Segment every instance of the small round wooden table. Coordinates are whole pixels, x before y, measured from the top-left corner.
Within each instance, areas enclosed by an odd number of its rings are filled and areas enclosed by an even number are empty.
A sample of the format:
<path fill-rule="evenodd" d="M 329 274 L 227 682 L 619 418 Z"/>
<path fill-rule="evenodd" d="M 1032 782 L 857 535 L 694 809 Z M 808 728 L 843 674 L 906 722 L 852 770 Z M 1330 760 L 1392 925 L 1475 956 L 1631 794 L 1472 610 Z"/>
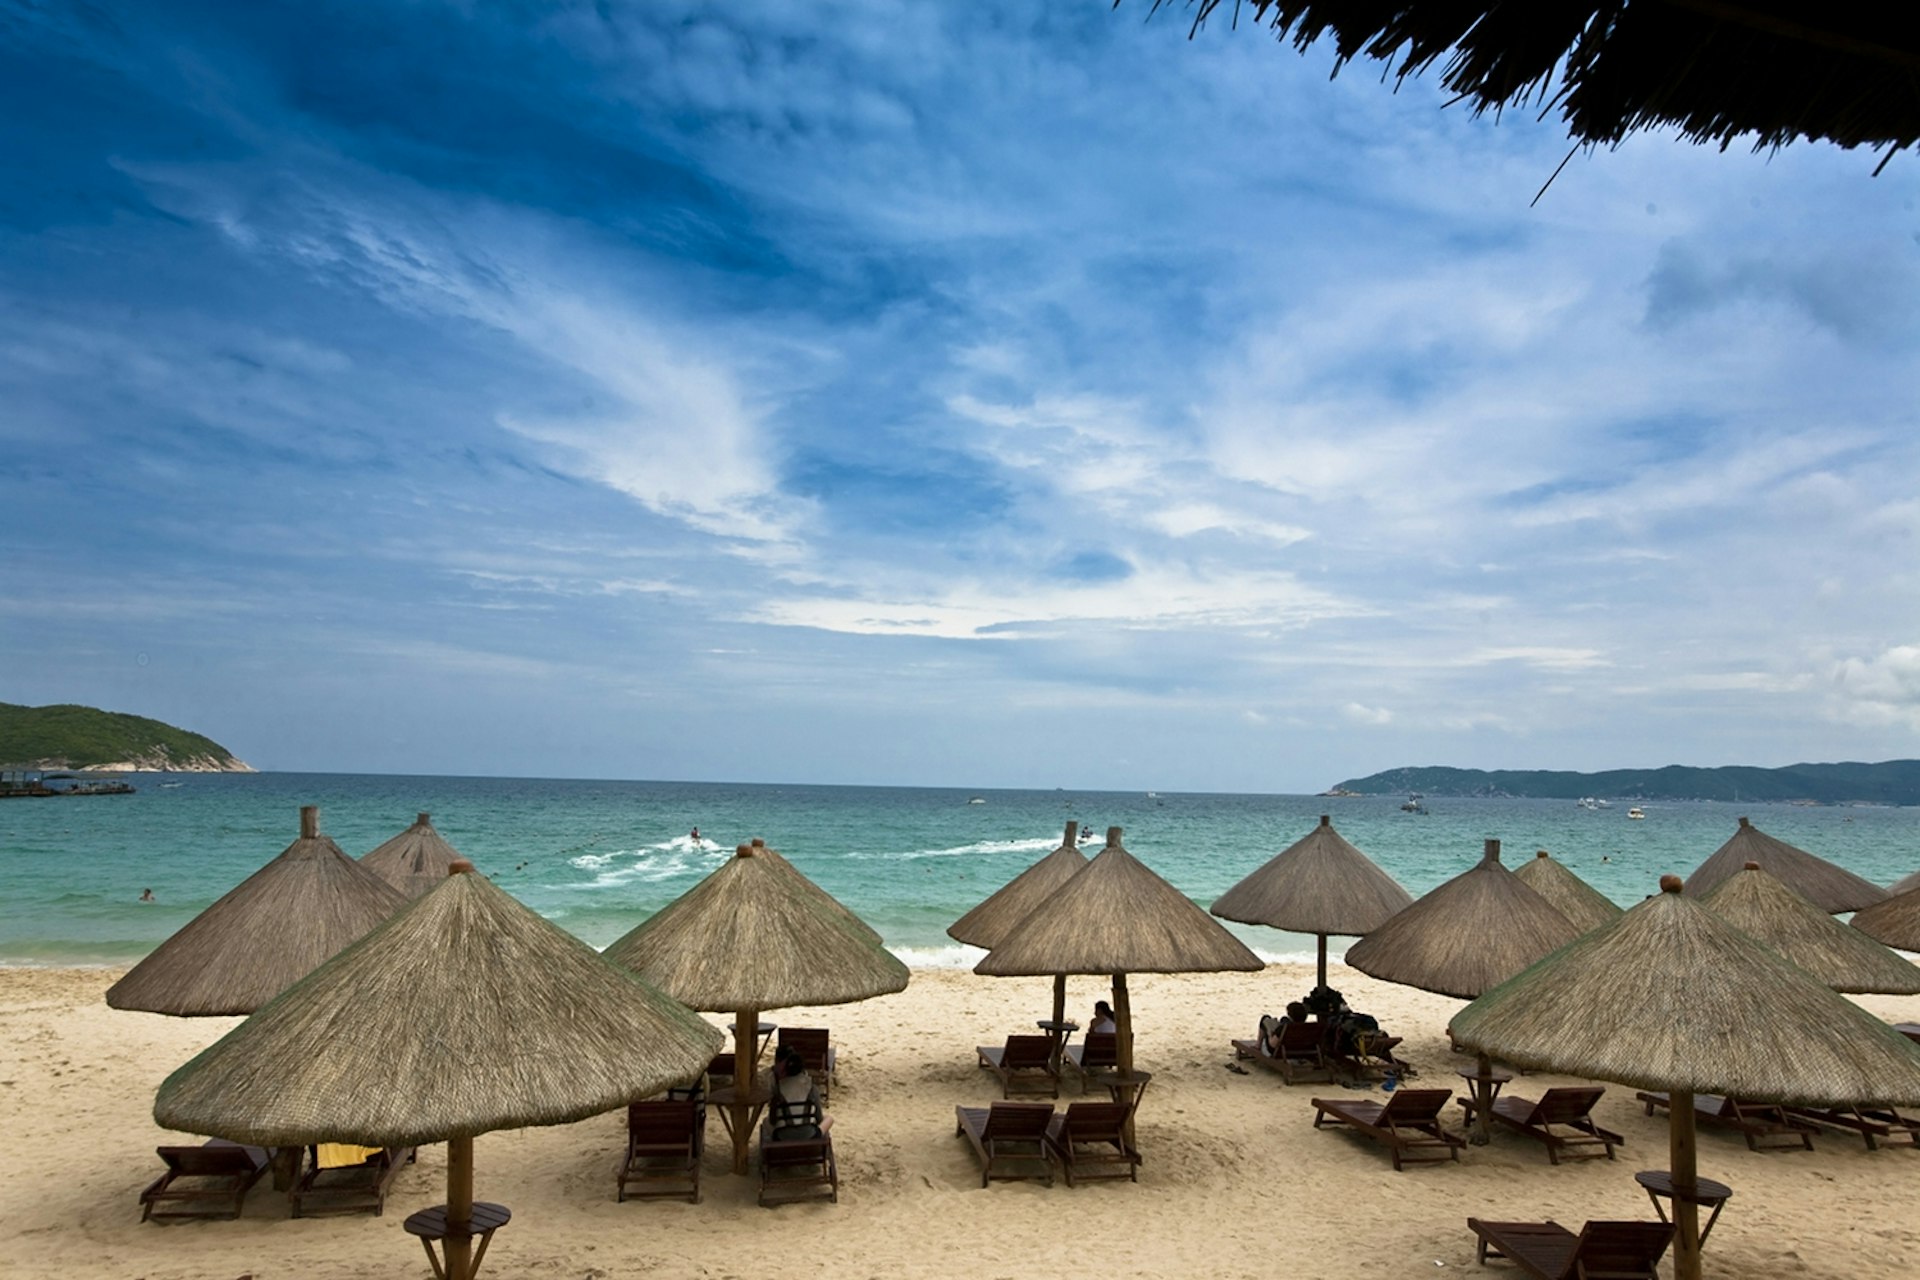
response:
<path fill-rule="evenodd" d="M 428 1256 L 435 1277 L 445 1280 L 446 1272 L 440 1255 L 433 1244 L 458 1234 L 449 1228 L 447 1205 L 438 1205 L 415 1213 L 404 1219 L 403 1230 L 421 1239 Z M 510 1220 L 511 1214 L 507 1208 L 496 1203 L 475 1201 L 471 1206 L 468 1228 L 464 1233 L 468 1238 L 479 1237 L 479 1244 L 470 1262 L 470 1274 L 477 1274 L 494 1232 Z"/>
<path fill-rule="evenodd" d="M 1049 1059 L 1051 1068 L 1057 1074 L 1061 1067 L 1061 1062 L 1066 1043 L 1072 1033 L 1079 1030 L 1079 1024 L 1070 1020 L 1060 1021 L 1042 1019 L 1036 1021 L 1036 1026 L 1047 1033 L 1051 1042 Z"/>
<path fill-rule="evenodd" d="M 1724 1204 L 1734 1193 L 1725 1184 L 1696 1175 L 1694 1193 L 1683 1198 L 1697 1205 L 1711 1207 L 1711 1213 L 1700 1233 L 1699 1241 L 1702 1248 Z M 1640 1171 L 1634 1175 L 1636 1182 L 1644 1188 L 1663 1222 L 1670 1221 L 1661 1200 L 1680 1198 L 1669 1170 Z"/>

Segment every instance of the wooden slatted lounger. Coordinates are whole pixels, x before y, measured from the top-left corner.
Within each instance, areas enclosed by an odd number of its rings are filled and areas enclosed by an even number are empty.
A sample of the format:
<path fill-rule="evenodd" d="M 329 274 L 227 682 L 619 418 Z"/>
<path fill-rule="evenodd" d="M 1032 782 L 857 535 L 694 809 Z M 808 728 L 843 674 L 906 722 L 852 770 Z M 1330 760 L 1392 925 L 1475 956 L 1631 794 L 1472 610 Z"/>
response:
<path fill-rule="evenodd" d="M 635 1102 L 628 1105 L 626 1150 L 617 1174 L 617 1201 L 629 1198 L 687 1197 L 693 1204 L 701 1201 L 700 1175 L 705 1115 L 703 1103 L 696 1098 Z"/>
<path fill-rule="evenodd" d="M 1812 1124 L 1790 1117 L 1781 1105 L 1697 1093 L 1694 1103 L 1697 1122 L 1741 1132 L 1750 1150 L 1757 1152 L 1796 1149 L 1813 1150 L 1813 1136 L 1816 1131 Z M 1671 1107 L 1667 1093 L 1642 1091 L 1634 1096 L 1646 1105 L 1646 1115 Z"/>
<path fill-rule="evenodd" d="M 142 1220 L 162 1221 L 184 1218 L 239 1218 L 248 1192 L 270 1166 L 266 1149 L 213 1139 L 201 1146 L 162 1146 L 155 1149 L 168 1169 L 141 1193 Z"/>
<path fill-rule="evenodd" d="M 1791 1106 L 1783 1108 L 1788 1117 L 1855 1132 L 1862 1137 L 1868 1150 L 1876 1150 L 1878 1140 L 1902 1134 L 1916 1145 L 1920 1145 L 1920 1119 L 1905 1116 L 1897 1108 L 1880 1104 L 1860 1104 L 1852 1107 L 1817 1108 Z"/>
<path fill-rule="evenodd" d="M 1384 1106 L 1366 1099 L 1311 1099 L 1316 1111 L 1314 1126 L 1319 1129 L 1330 1117 L 1334 1123 L 1347 1125 L 1387 1145 L 1396 1172 L 1405 1164 L 1457 1160 L 1465 1140 L 1443 1129 L 1439 1118 L 1451 1096 L 1447 1089 L 1399 1089 Z M 1412 1154 L 1437 1150 L 1442 1154 Z"/>
<path fill-rule="evenodd" d="M 1671 1224 L 1636 1221 L 1589 1220 L 1578 1235 L 1551 1221 L 1540 1223 L 1488 1222 L 1469 1217 L 1466 1225 L 1477 1235 L 1477 1259 L 1483 1266 L 1489 1256 L 1510 1259 L 1528 1276 L 1543 1280 L 1658 1280 L 1658 1264 L 1672 1240 Z"/>
<path fill-rule="evenodd" d="M 414 1158 L 414 1148 L 387 1148 L 359 1164 L 322 1168 L 318 1149 L 310 1147 L 307 1152 L 305 1166 L 289 1195 L 290 1217 L 297 1218 L 339 1213 L 372 1212 L 374 1216 L 383 1216 L 385 1200 L 401 1169 Z"/>
<path fill-rule="evenodd" d="M 1237 1056 L 1278 1073 L 1286 1084 L 1332 1080 L 1332 1070 L 1323 1053 L 1325 1024 L 1316 1021 L 1288 1022 L 1282 1029 L 1278 1055 L 1270 1057 L 1262 1053 L 1257 1040 L 1232 1040 Z"/>
<path fill-rule="evenodd" d="M 778 1048 L 792 1048 L 799 1053 L 815 1086 L 819 1091 L 823 1105 L 831 1101 L 831 1087 L 837 1077 L 837 1050 L 830 1042 L 829 1028 L 814 1028 L 781 1026 L 778 1032 Z"/>
<path fill-rule="evenodd" d="M 1124 1130 L 1130 1109 L 1127 1103 L 1099 1102 L 1073 1102 L 1063 1112 L 1053 1116 L 1046 1130 L 1046 1141 L 1061 1162 L 1069 1187 L 1076 1185 L 1076 1179 L 1125 1177 L 1136 1182 L 1141 1155 L 1128 1141 Z"/>
<path fill-rule="evenodd" d="M 1053 1180 L 1054 1153 L 1045 1139 L 1055 1111 L 1050 1103 L 1001 1101 L 984 1108 L 956 1106 L 956 1135 L 966 1135 L 981 1164 L 981 1187 L 987 1186 L 990 1180 L 1043 1179 L 1050 1187 Z"/>
<path fill-rule="evenodd" d="M 976 1046 L 979 1064 L 995 1072 L 1003 1086 L 1003 1097 L 1010 1098 L 1015 1091 L 1031 1093 L 1045 1092 L 1056 1099 L 1059 1095 L 1060 1076 L 1053 1062 L 1052 1039 L 1045 1035 L 1015 1034 L 1009 1036 L 1003 1046 Z"/>
<path fill-rule="evenodd" d="M 1509 1094 L 1495 1100 L 1489 1118 L 1544 1144 L 1552 1164 L 1558 1165 L 1563 1154 L 1575 1158 L 1614 1158 L 1614 1147 L 1626 1143 L 1621 1135 L 1599 1127 L 1591 1116 L 1591 1110 L 1606 1090 L 1602 1086 L 1552 1087 L 1537 1101 Z M 1464 1096 L 1457 1099 L 1471 1122 L 1478 1107 L 1473 1098 Z M 1568 1148 L 1597 1146 L 1602 1149 L 1573 1152 Z M 1555 1132 L 1554 1126 L 1573 1131 L 1569 1133 Z"/>

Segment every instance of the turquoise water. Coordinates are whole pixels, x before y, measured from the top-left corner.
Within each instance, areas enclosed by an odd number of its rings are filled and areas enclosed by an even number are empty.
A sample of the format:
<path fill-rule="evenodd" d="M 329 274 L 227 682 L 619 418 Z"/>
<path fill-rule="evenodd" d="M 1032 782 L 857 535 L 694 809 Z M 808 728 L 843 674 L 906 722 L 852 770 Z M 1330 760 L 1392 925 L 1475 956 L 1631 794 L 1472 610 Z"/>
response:
<path fill-rule="evenodd" d="M 136 776 L 137 795 L 0 801 L 0 964 L 124 963 L 136 959 L 289 844 L 297 835 L 299 805 L 318 804 L 323 831 L 356 857 L 403 830 L 423 810 L 453 845 L 522 901 L 596 946 L 603 946 L 683 892 L 745 840 L 758 835 L 872 924 L 912 965 L 969 964 L 978 954 L 947 939 L 944 927 L 1057 844 L 1065 820 L 1095 829 L 1090 855 L 1110 825 L 1123 826 L 1128 849 L 1203 906 L 1331 813 L 1336 827 L 1417 896 L 1474 864 L 1487 837 L 1501 839 L 1509 866 L 1545 848 L 1623 906 L 1654 892 L 1661 872 L 1688 872 L 1729 838 L 1743 812 L 1764 830 L 1885 885 L 1920 867 L 1920 809 L 1665 803 L 1645 806 L 1645 821 L 1629 821 L 1623 801 L 1593 812 L 1564 801 L 1436 798 L 1425 816 L 1401 813 L 1398 797 L 1328 799 L 1302 796 L 1011 791 L 296 774 Z M 1233 925 L 1260 954 L 1273 958 L 1311 956 L 1312 939 Z"/>

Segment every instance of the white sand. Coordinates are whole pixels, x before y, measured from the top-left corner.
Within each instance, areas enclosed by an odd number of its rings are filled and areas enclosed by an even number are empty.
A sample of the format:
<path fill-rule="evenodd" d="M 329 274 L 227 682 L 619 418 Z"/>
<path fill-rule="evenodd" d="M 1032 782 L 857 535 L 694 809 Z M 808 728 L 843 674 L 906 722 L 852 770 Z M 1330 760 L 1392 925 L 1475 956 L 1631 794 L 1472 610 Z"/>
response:
<path fill-rule="evenodd" d="M 1270 1072 L 1230 1073 L 1228 1042 L 1312 984 L 1310 969 L 1275 965 L 1265 976 L 1133 977 L 1138 1062 L 1156 1073 L 1137 1120 L 1145 1164 L 1138 1184 L 997 1183 L 983 1190 L 968 1143 L 954 1136 L 953 1107 L 997 1098 L 994 1079 L 974 1065 L 973 1045 L 998 1042 L 1047 1014 L 1051 983 L 922 970 L 904 994 L 829 1010 L 781 1010 L 774 1020 L 832 1027 L 841 1062 L 831 1108 L 842 1177 L 841 1201 L 758 1208 L 755 1177 L 732 1177 L 718 1120 L 710 1127 L 703 1202 L 614 1202 L 613 1170 L 623 1143 L 623 1118 L 611 1114 L 567 1127 L 489 1134 L 476 1141 L 476 1196 L 509 1205 L 515 1219 L 496 1236 L 483 1276 L 1010 1277 L 1027 1275 L 1385 1277 L 1478 1273 L 1466 1216 L 1580 1222 L 1589 1217 L 1652 1217 L 1633 1172 L 1667 1166 L 1665 1119 L 1644 1117 L 1628 1089 L 1611 1086 L 1596 1115 L 1629 1139 L 1619 1158 L 1550 1166 L 1540 1146 L 1503 1132 L 1453 1163 L 1393 1171 L 1383 1150 L 1352 1134 L 1313 1130 L 1309 1097 L 1342 1092 L 1328 1085 L 1284 1086 Z M 263 1179 L 238 1222 L 140 1223 L 137 1194 L 158 1172 L 153 1146 L 194 1139 L 158 1130 L 149 1115 L 153 1092 L 165 1075 L 235 1023 L 229 1019 L 186 1020 L 108 1010 L 101 995 L 117 974 L 96 970 L 0 970 L 0 1097 L 10 1141 L 0 1168 L 0 1275 L 178 1278 L 429 1276 L 424 1253 L 399 1227 L 407 1213 L 444 1200 L 444 1148 L 428 1148 L 397 1183 L 385 1216 L 289 1220 L 284 1199 Z M 1820 1136 L 1815 1153 L 1752 1154 L 1735 1134 L 1702 1132 L 1699 1169 L 1736 1191 L 1705 1249 L 1708 1276 L 1908 1276 L 1920 1244 L 1920 1151 L 1906 1144 L 1869 1153 L 1855 1136 Z M 1470 1060 L 1448 1052 L 1442 1029 L 1458 1003 L 1338 971 L 1332 982 L 1399 1035 L 1424 1084 L 1453 1086 Z M 1861 1004 L 1888 1020 L 1920 1020 L 1920 999 L 1863 998 Z M 1069 1008 L 1083 1018 L 1105 985 L 1075 978 Z M 1531 1075 L 1510 1087 L 1531 1095 L 1566 1078 Z M 1484 1274 L 1517 1274 L 1497 1261 Z"/>

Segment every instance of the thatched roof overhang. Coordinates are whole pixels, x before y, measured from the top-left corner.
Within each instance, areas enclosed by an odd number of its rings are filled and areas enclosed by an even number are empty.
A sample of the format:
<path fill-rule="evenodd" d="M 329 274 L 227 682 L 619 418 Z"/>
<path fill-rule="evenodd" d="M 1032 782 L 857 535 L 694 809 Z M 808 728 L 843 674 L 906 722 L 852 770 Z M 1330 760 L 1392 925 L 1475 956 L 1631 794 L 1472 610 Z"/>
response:
<path fill-rule="evenodd" d="M 1581 933 L 1617 918 L 1624 910 L 1545 851 L 1540 849 L 1533 859 L 1527 860 L 1514 868 L 1514 874 L 1564 915 Z"/>
<path fill-rule="evenodd" d="M 1920 887 L 1916 887 L 1855 913 L 1850 920 L 1851 927 L 1888 946 L 1911 952 L 1920 952 Z"/>
<path fill-rule="evenodd" d="M 1439 65 L 1443 85 L 1476 113 L 1513 107 L 1560 114 L 1573 139 L 1610 146 L 1638 130 L 1674 127 L 1688 140 L 1727 146 L 1746 136 L 1761 150 L 1803 138 L 1896 151 L 1920 140 L 1920 25 L 1891 20 L 1883 6 L 1791 0 L 1586 0 L 1582 3 L 1416 0 L 1387 4 L 1358 0 L 1243 0 L 1255 19 L 1303 51 L 1325 36 L 1332 38 L 1340 66 L 1361 55 L 1388 64 L 1400 80 Z M 1190 0 L 1196 30 L 1220 7 L 1221 0 Z M 1155 11 L 1173 0 L 1154 0 Z"/>
<path fill-rule="evenodd" d="M 872 931 L 778 855 L 762 847 L 741 844 L 732 857 L 676 901 L 608 947 L 603 954 L 690 1007 L 710 1011 L 768 1010 L 798 1005 L 829 1005 L 853 1002 L 905 989 L 910 975 L 904 963 L 876 943 Z"/>
<path fill-rule="evenodd" d="M 1565 916 L 1499 862 L 1499 840 L 1486 840 L 1484 856 L 1476 866 L 1433 889 L 1347 950 L 1345 963 L 1373 977 L 1445 995 L 1471 999 L 1576 938 L 1579 932 Z"/>
<path fill-rule="evenodd" d="M 317 807 L 301 808 L 301 835 L 291 845 L 182 927 L 108 989 L 105 1001 L 113 1008 L 187 1016 L 237 1015 L 251 1013 L 384 921 L 407 902 L 399 890 L 351 858 L 319 831 Z"/>
<path fill-rule="evenodd" d="M 1228 920 L 1320 935 L 1364 936 L 1413 903 L 1410 893 L 1335 830 L 1328 815 L 1322 815 L 1319 824 L 1308 834 L 1246 876 L 1212 904 L 1211 914 Z"/>
<path fill-rule="evenodd" d="M 1015 925 L 1087 865 L 1087 859 L 1079 850 L 1076 838 L 1079 823 L 1067 822 L 1062 845 L 1028 867 L 950 926 L 946 932 L 957 941 L 990 950 L 1000 942 Z"/>
<path fill-rule="evenodd" d="M 1920 994 L 1920 968 L 1865 933 L 1842 923 L 1752 863 L 1746 869 L 1717 886 L 1701 900 L 1728 922 L 1785 957 L 1833 990 L 1852 993 Z"/>
<path fill-rule="evenodd" d="M 396 1147 L 475 1135 L 495 1129 L 569 1123 L 698 1077 L 723 1039 L 708 1023 L 467 869 L 293 986 L 164 1081 L 155 1100 L 154 1119 L 167 1128 L 273 1147 L 332 1141 Z"/>
<path fill-rule="evenodd" d="M 1889 892 L 1842 867 L 1762 832 L 1745 816 L 1741 816 L 1735 834 L 1685 879 L 1685 893 L 1699 898 L 1742 870 L 1751 861 L 1787 886 L 1829 913 L 1856 911 L 1884 900 Z"/>
<path fill-rule="evenodd" d="M 433 828 L 428 812 L 420 812 L 412 826 L 360 857 L 361 865 L 381 876 L 410 899 L 419 897 L 436 889 L 447 877 L 451 864 L 463 856 Z"/>

